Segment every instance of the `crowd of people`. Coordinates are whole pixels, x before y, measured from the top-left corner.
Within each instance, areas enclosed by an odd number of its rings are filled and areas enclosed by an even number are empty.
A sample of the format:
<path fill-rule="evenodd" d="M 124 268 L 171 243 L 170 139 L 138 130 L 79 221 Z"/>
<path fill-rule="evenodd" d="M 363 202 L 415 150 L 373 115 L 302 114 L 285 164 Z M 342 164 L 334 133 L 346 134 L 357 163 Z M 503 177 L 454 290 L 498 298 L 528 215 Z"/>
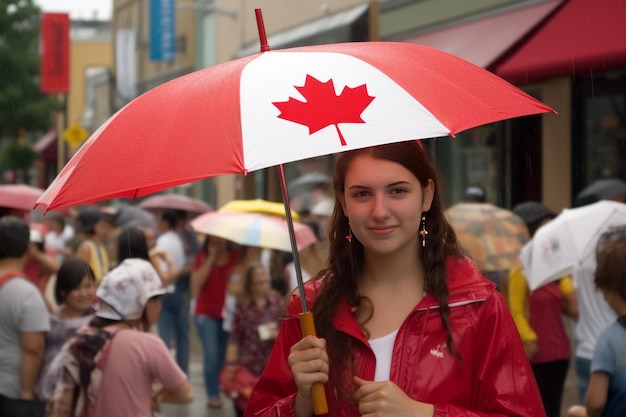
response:
<path fill-rule="evenodd" d="M 225 385 L 238 384 L 241 378 L 227 371 L 236 363 L 246 372 L 258 378 L 268 358 L 279 327 L 285 296 L 289 290 L 288 255 L 253 247 L 245 247 L 215 236 L 199 235 L 190 230 L 185 211 L 157 210 L 155 228 L 145 224 L 117 225 L 115 212 L 102 207 L 88 206 L 73 212 L 50 212 L 39 222 L 28 222 L 29 212 L 7 208 L 0 219 L 0 270 L 2 277 L 0 292 L 0 339 L 5 342 L 0 349 L 0 415 L 12 416 L 16 405 L 37 408 L 36 415 L 151 415 L 161 402 L 191 402 L 192 392 L 188 377 L 190 349 L 189 332 L 192 317 L 201 343 L 204 365 L 204 378 L 208 408 L 220 408 Z M 243 414 L 244 400 L 252 388 L 248 385 L 229 392 L 238 398 L 238 414 Z M 144 380 L 129 374 L 140 370 Z M 120 330 L 136 330 L 133 337 Z M 254 317 L 256 325 L 250 325 L 249 317 Z M 105 398 L 118 398 L 110 404 Z"/>
<path fill-rule="evenodd" d="M 156 226 L 115 226 L 115 214 L 94 206 L 81 209 L 75 216 L 52 212 L 42 224 L 27 224 L 24 213 L 8 212 L 0 218 L 0 409 L 2 416 L 18 415 L 17 407 L 30 406 L 38 416 L 150 416 L 163 403 L 189 403 L 194 398 L 189 378 L 190 321 L 195 325 L 202 351 L 204 385 L 208 409 L 222 408 L 224 399 L 231 396 L 237 416 L 310 416 L 322 400 L 333 415 L 496 416 L 560 417 L 564 384 L 572 356 L 576 357 L 581 406 L 572 408 L 569 414 L 593 417 L 626 415 L 625 364 L 619 349 L 626 341 L 626 230 L 601 237 L 593 283 L 594 308 L 570 275 L 530 291 L 523 268 L 506 270 L 506 286 L 496 286 L 464 251 L 446 214 L 437 173 L 426 149 L 415 140 L 340 153 L 332 177 L 332 199 L 327 199 L 303 219 L 319 240 L 298 253 L 307 309 L 313 313 L 317 335 L 301 335 L 302 302 L 292 255 L 238 244 L 220 237 L 193 233 L 183 211 L 160 210 Z M 524 202 L 513 209 L 527 227 L 530 236 L 557 216 L 539 202 Z M 562 316 L 572 317 L 576 324 L 575 355 Z M 467 190 L 478 205 L 485 203 L 484 189 L 474 186 Z M 324 388 L 312 396 L 314 386 Z"/>

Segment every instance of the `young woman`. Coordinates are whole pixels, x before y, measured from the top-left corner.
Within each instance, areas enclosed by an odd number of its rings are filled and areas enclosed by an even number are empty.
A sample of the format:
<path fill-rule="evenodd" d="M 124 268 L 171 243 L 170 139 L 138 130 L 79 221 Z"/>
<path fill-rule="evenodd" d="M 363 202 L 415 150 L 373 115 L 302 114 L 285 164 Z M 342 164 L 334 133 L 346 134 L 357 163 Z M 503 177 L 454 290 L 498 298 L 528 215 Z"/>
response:
<path fill-rule="evenodd" d="M 419 142 L 410 141 L 346 152 L 338 155 L 334 174 L 335 208 L 331 221 L 329 267 L 306 285 L 307 299 L 315 319 L 318 337 L 302 337 L 299 324 L 300 300 L 294 294 L 267 366 L 253 392 L 245 416 L 313 416 L 311 387 L 315 382 L 324 384 L 330 416 L 410 416 L 414 417 L 453 416 L 545 416 L 540 396 L 520 339 L 503 297 L 459 251 L 454 233 L 444 216 L 435 170 L 427 158 Z"/>
<path fill-rule="evenodd" d="M 194 320 L 203 350 L 203 367 L 205 387 L 208 400 L 207 407 L 212 408 L 222 408 L 222 402 L 220 397 L 219 374 L 223 366 L 228 338 L 228 332 L 223 329 L 223 314 L 228 283 L 234 268 L 239 260 L 239 251 L 232 249 L 231 244 L 227 240 L 212 236 L 206 236 L 202 249 L 197 253 L 194 263 L 194 268 L 191 275 L 191 295 L 196 299 L 194 311 Z"/>
<path fill-rule="evenodd" d="M 94 317 L 95 311 L 92 304 L 96 288 L 94 273 L 86 262 L 76 259 L 67 259 L 62 263 L 57 275 L 54 290 L 55 301 L 59 307 L 50 314 L 50 329 L 45 338 L 46 348 L 41 370 L 42 381 L 50 364 L 67 340 L 71 338 L 80 327 L 87 324 Z M 40 383 L 40 395 L 43 395 L 43 388 Z"/>
<path fill-rule="evenodd" d="M 259 263 L 249 265 L 245 272 L 240 295 L 236 304 L 232 329 L 230 333 L 226 356 L 226 374 L 229 379 L 233 380 L 238 365 L 243 367 L 254 377 L 260 376 L 269 358 L 278 331 L 279 321 L 282 316 L 283 298 L 278 292 L 271 288 L 271 282 L 268 274 L 263 265 Z M 250 387 L 239 393 L 235 401 L 235 410 L 238 417 L 242 417 L 251 389 Z"/>
<path fill-rule="evenodd" d="M 578 303 L 572 280 L 569 276 L 561 278 L 560 280 L 543 285 L 531 292 L 528 287 L 526 277 L 521 266 L 509 270 L 508 294 L 509 308 L 517 327 L 541 394 L 547 417 L 559 417 L 561 413 L 561 402 L 570 360 L 570 341 L 563 320 L 563 314 L 577 321 L 578 318 Z M 531 238 L 539 228 L 557 216 L 541 203 L 533 201 L 528 201 L 513 207 L 513 212 L 520 216 L 527 226 Z"/>

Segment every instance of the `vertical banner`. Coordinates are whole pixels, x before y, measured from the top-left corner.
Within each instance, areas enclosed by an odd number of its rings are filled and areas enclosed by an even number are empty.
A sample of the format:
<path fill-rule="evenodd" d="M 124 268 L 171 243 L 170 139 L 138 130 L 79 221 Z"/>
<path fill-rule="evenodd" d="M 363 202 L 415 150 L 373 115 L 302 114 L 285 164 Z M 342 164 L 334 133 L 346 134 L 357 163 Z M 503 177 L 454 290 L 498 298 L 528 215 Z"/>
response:
<path fill-rule="evenodd" d="M 154 61 L 172 61 L 175 57 L 175 0 L 150 0 L 150 59 Z"/>
<path fill-rule="evenodd" d="M 70 43 L 70 23 L 69 14 L 65 13 L 43 13 L 41 23 L 41 46 L 42 50 L 40 66 L 41 84 L 41 91 L 46 94 L 67 93 L 69 89 L 69 65 Z"/>
<path fill-rule="evenodd" d="M 130 101 L 136 97 L 136 56 L 135 56 L 137 37 L 135 29 L 118 29 L 116 33 L 116 42 L 115 46 L 116 62 L 116 77 L 117 83 L 116 88 L 119 96 L 126 101 Z"/>

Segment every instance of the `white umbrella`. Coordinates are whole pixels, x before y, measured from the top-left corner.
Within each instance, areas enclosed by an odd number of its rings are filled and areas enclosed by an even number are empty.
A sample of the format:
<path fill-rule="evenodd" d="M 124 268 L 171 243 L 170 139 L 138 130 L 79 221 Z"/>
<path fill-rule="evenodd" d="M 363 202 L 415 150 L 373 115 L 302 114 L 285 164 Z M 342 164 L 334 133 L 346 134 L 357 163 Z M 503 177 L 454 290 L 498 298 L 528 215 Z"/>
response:
<path fill-rule="evenodd" d="M 599 236 L 613 227 L 626 225 L 626 204 L 608 200 L 604 200 L 582 207 L 563 210 L 555 219 L 538 229 L 531 241 L 523 247 L 520 257 L 529 286 L 532 290 L 567 275 L 572 274 L 582 267 L 595 266 L 596 248 Z"/>

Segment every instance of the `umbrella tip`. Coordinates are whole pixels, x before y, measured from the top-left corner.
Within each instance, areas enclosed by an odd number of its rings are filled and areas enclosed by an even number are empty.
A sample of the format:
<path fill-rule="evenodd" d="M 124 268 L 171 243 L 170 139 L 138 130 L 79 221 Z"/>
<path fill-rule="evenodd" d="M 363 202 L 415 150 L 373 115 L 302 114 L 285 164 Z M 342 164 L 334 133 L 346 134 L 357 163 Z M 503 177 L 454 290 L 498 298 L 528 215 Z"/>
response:
<path fill-rule="evenodd" d="M 267 38 L 266 32 L 262 15 L 262 11 L 261 8 L 255 8 L 255 12 L 260 43 L 260 52 L 266 52 L 270 50 L 268 43 Z"/>

